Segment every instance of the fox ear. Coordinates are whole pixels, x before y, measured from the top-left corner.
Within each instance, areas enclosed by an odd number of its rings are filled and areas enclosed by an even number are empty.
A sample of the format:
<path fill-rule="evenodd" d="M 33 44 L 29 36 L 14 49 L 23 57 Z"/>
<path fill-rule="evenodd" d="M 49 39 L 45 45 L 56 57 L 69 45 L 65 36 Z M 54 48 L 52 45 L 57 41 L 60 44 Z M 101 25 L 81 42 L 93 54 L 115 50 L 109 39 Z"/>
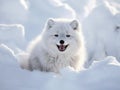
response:
<path fill-rule="evenodd" d="M 73 30 L 77 30 L 78 29 L 79 23 L 77 20 L 73 20 L 70 24 L 73 29 Z"/>
<path fill-rule="evenodd" d="M 53 19 L 50 18 L 47 23 L 47 25 L 48 29 L 52 28 L 52 27 L 54 24 L 55 23 Z"/>

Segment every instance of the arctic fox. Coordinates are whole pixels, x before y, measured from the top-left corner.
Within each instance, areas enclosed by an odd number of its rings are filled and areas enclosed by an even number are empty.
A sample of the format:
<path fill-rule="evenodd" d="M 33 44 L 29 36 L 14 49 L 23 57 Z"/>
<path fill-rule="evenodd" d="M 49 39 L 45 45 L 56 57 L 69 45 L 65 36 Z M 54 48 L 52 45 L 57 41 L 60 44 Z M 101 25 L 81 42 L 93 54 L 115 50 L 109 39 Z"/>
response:
<path fill-rule="evenodd" d="M 32 42 L 27 49 L 28 56 L 26 59 L 26 65 L 24 64 L 23 63 L 22 67 L 25 68 L 29 70 L 38 70 L 48 72 L 54 72 L 59 73 L 60 69 L 68 66 L 72 67 L 75 71 L 79 71 L 82 68 L 85 61 L 86 56 L 86 52 L 84 42 L 83 35 L 80 26 L 79 22 L 76 20 L 58 19 L 49 19 L 45 25 L 45 26 L 42 33 L 34 40 Z"/>

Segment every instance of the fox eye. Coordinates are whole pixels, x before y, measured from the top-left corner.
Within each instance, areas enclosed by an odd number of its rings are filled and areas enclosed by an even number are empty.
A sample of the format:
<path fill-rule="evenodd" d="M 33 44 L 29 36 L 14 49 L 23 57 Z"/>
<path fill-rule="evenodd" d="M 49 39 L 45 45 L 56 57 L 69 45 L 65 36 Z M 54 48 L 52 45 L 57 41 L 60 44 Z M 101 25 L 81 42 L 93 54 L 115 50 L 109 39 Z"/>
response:
<path fill-rule="evenodd" d="M 58 34 L 53 35 L 56 37 L 58 37 Z"/>
<path fill-rule="evenodd" d="M 70 35 L 66 35 L 66 37 L 70 37 Z"/>

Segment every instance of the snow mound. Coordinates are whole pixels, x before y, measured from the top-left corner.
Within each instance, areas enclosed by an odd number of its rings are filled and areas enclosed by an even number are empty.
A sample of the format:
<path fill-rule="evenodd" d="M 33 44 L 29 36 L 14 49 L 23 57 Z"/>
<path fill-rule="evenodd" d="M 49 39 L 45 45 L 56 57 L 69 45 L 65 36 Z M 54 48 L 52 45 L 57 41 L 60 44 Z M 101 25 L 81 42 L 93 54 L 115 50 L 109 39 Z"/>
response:
<path fill-rule="evenodd" d="M 10 63 L 10 65 L 8 65 L 9 62 L 5 60 L 0 60 L 0 71 L 1 72 L 0 82 L 2 86 L 0 86 L 0 89 L 3 90 L 69 90 L 67 89 L 71 90 L 75 89 L 76 90 L 113 90 L 118 90 L 120 89 L 119 85 L 120 81 L 120 79 L 118 79 L 120 75 L 120 65 L 114 57 L 110 56 L 106 58 L 103 60 L 95 62 L 89 69 L 84 70 L 80 72 L 75 72 L 70 68 L 69 67 L 61 70 L 61 74 L 59 75 L 57 75 L 53 73 L 48 73 L 37 71 L 29 72 L 31 71 L 23 70 L 21 69 L 16 62 L 16 59 L 14 59 L 12 54 L 10 58 L 9 56 L 9 60 L 13 60 L 16 64 Z M 8 52 L 5 49 L 6 53 L 9 53 L 9 49 Z M 4 49 L 6 48 L 1 48 Z M 2 62 L 4 63 L 1 63 Z"/>
<path fill-rule="evenodd" d="M 25 47 L 25 43 L 26 45 L 27 43 L 25 39 L 25 35 L 24 28 L 21 24 L 0 24 L 0 44 L 4 44 L 11 48 L 12 49 L 16 52 L 18 51 L 18 47 L 19 48 L 23 49 Z"/>
<path fill-rule="evenodd" d="M 26 23 L 27 17 L 27 12 L 24 7 L 24 6 L 19 2 L 23 0 L 12 0 L 12 2 L 11 2 L 8 0 L 0 0 L 0 9 L 1 7 L 0 12 L 0 23 L 6 23 L 4 24 L 13 23 L 22 23 L 22 25 L 25 21 Z"/>
<path fill-rule="evenodd" d="M 110 1 L 104 0 L 98 0 L 100 1 L 96 1 L 96 6 L 83 21 L 82 23 L 84 35 L 85 37 L 88 54 L 88 58 L 89 56 L 88 60 L 89 60 L 86 65 L 86 68 L 91 62 L 92 64 L 93 60 L 99 60 L 103 59 L 107 56 L 112 56 L 116 57 L 119 62 L 120 60 L 120 45 L 119 41 L 120 37 L 119 26 L 120 22 L 119 24 L 120 19 L 117 14 L 117 17 L 111 10 L 110 5 Z M 89 61 L 89 64 L 88 63 Z"/>
<path fill-rule="evenodd" d="M 4 64 L 5 66 L 9 67 L 13 65 L 18 65 L 16 64 L 17 62 L 15 59 L 15 54 L 13 50 L 12 50 L 7 46 L 3 44 L 1 44 L 0 47 L 0 63 L 1 69 Z"/>

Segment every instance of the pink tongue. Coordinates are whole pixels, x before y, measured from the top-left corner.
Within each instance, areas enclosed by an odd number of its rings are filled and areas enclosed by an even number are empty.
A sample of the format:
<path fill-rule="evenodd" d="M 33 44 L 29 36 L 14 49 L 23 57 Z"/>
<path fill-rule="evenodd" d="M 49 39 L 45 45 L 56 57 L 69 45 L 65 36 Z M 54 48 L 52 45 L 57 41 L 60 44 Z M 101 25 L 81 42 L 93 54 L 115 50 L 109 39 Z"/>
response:
<path fill-rule="evenodd" d="M 64 45 L 60 45 L 59 48 L 61 50 L 65 50 L 65 46 Z"/>

